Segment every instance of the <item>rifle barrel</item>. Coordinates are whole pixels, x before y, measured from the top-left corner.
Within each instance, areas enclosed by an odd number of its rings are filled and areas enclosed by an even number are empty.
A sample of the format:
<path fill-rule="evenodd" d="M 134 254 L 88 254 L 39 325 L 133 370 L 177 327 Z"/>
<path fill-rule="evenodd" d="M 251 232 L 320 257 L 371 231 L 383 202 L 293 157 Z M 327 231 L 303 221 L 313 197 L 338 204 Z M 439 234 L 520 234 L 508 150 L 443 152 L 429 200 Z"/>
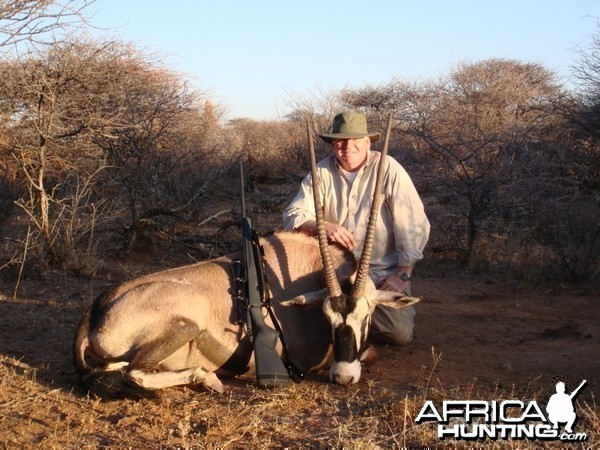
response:
<path fill-rule="evenodd" d="M 572 400 L 574 398 L 581 389 L 587 382 L 587 380 L 583 380 L 580 384 L 569 396 Z"/>
<path fill-rule="evenodd" d="M 245 212 L 246 208 L 245 203 L 245 185 L 244 178 L 243 163 L 240 159 L 240 187 L 241 209 L 241 216 L 245 218 Z"/>

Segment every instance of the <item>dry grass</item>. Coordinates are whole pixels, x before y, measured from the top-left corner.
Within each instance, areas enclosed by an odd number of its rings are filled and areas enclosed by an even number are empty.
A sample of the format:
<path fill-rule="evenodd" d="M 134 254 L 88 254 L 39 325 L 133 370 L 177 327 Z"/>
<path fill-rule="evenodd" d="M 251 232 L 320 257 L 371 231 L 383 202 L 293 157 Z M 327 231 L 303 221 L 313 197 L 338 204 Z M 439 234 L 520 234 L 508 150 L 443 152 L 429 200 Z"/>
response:
<path fill-rule="evenodd" d="M 167 390 L 156 400 L 103 402 L 82 393 L 72 382 L 58 387 L 38 379 L 38 369 L 13 358 L 0 356 L 0 444 L 4 448 L 225 448 L 355 448 L 359 449 L 440 447 L 465 448 L 465 442 L 439 441 L 435 425 L 430 423 L 415 424 L 415 420 L 426 399 L 437 403 L 449 399 L 490 399 L 518 398 L 522 400 L 540 398 L 540 392 L 534 392 L 530 386 L 520 391 L 504 392 L 496 386 L 484 386 L 474 381 L 464 386 L 444 386 L 432 373 L 422 386 L 410 387 L 404 392 L 391 391 L 382 383 L 368 379 L 350 387 L 333 386 L 320 379 L 313 379 L 278 390 L 259 390 L 254 387 L 251 380 L 238 380 L 230 382 L 228 392 L 220 396 L 185 388 Z M 579 418 L 578 429 L 585 430 L 589 438 L 584 448 L 597 447 L 600 422 L 596 404 L 585 402 L 578 405 Z M 499 441 L 483 443 L 486 448 L 565 448 L 560 442 Z M 432 352 L 434 370 L 441 356 Z"/>
<path fill-rule="evenodd" d="M 576 428 L 586 432 L 590 440 L 574 448 L 599 448 L 600 416 L 593 394 L 599 380 L 596 318 L 598 314 L 597 291 L 562 290 L 552 293 L 531 293 L 494 281 L 445 278 L 437 274 L 430 284 L 424 275 L 417 281 L 427 300 L 420 305 L 415 341 L 407 348 L 399 351 L 380 348 L 384 355 L 373 369 L 366 370 L 360 383 L 349 387 L 333 386 L 324 377 L 308 376 L 304 382 L 279 390 L 261 390 L 254 387 L 252 379 L 225 381 L 227 392 L 220 396 L 187 388 L 167 389 L 155 400 L 103 402 L 81 391 L 69 356 L 75 326 L 92 301 L 109 283 L 105 280 L 82 280 L 45 274 L 36 281 L 32 276 L 19 289 L 18 298 L 13 298 L 14 284 L 0 284 L 0 448 L 121 449 L 355 448 L 359 449 L 418 448 L 565 448 L 561 441 L 524 441 L 476 442 L 439 440 L 435 423 L 416 424 L 415 420 L 426 401 L 478 399 L 491 401 L 508 398 L 544 400 L 549 393 L 553 376 L 567 376 L 571 385 L 587 377 L 589 385 L 577 406 L 579 421 Z M 133 274 L 137 265 L 118 260 Z M 157 256 L 151 262 L 160 268 L 166 263 Z M 523 382 L 541 374 L 545 377 L 542 381 Z M 145 270 L 150 262 L 143 260 Z"/>

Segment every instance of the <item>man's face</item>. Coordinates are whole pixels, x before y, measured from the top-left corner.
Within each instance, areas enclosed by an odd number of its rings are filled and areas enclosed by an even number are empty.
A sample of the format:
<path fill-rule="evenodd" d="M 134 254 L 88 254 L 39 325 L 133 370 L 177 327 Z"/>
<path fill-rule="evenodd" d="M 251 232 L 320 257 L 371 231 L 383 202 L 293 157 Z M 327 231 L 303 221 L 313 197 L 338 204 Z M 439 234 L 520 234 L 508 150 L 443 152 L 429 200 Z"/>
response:
<path fill-rule="evenodd" d="M 370 138 L 367 136 L 362 138 L 344 139 L 332 139 L 332 149 L 336 156 L 342 168 L 347 171 L 353 172 L 361 168 L 366 161 L 368 151 L 370 147 Z"/>

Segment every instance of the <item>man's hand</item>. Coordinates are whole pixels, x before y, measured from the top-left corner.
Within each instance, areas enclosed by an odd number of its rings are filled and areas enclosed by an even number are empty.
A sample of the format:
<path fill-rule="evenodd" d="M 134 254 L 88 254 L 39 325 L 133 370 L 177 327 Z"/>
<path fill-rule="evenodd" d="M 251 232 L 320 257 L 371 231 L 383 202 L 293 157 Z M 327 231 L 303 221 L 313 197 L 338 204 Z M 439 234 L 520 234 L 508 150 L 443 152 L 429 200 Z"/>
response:
<path fill-rule="evenodd" d="M 352 233 L 344 227 L 335 223 L 325 222 L 324 226 L 329 243 L 337 243 L 351 250 L 356 246 L 356 240 Z M 312 234 L 317 235 L 317 226 L 315 220 L 309 220 L 300 226 L 299 229 Z"/>
<path fill-rule="evenodd" d="M 377 289 L 381 290 L 392 291 L 397 292 L 401 294 L 408 294 L 410 291 L 410 281 L 403 281 L 399 276 L 395 275 L 386 275 L 378 278 L 375 282 Z"/>
<path fill-rule="evenodd" d="M 332 242 L 338 243 L 347 248 L 351 251 L 356 245 L 356 240 L 352 233 L 344 227 L 340 225 L 334 223 L 326 222 L 325 227 L 326 234 L 329 242 L 334 243 Z"/>

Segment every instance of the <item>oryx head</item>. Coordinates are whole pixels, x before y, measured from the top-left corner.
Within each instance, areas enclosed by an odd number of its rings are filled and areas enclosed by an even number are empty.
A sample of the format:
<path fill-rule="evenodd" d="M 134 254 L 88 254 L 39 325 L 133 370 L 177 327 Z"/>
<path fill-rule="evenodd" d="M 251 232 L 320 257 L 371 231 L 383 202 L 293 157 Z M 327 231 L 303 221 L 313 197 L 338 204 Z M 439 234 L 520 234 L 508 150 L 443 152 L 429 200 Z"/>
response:
<path fill-rule="evenodd" d="M 323 300 L 323 311 L 331 325 L 333 348 L 333 360 L 329 372 L 330 380 L 338 384 L 348 384 L 355 383 L 360 379 L 361 373 L 360 357 L 365 348 L 371 316 L 377 304 L 384 304 L 397 308 L 403 308 L 419 300 L 396 292 L 378 291 L 368 275 L 376 223 L 382 199 L 381 190 L 383 167 L 387 150 L 391 125 L 391 113 L 390 115 L 384 145 L 379 164 L 374 196 L 362 252 L 356 271 L 342 287 L 336 276 L 329 250 L 324 224 L 323 213 L 319 192 L 319 186 L 311 127 L 307 120 L 307 127 L 311 160 L 311 170 L 319 243 L 324 269 L 326 289 L 321 291 L 299 296 L 286 304 L 308 304 Z"/>

